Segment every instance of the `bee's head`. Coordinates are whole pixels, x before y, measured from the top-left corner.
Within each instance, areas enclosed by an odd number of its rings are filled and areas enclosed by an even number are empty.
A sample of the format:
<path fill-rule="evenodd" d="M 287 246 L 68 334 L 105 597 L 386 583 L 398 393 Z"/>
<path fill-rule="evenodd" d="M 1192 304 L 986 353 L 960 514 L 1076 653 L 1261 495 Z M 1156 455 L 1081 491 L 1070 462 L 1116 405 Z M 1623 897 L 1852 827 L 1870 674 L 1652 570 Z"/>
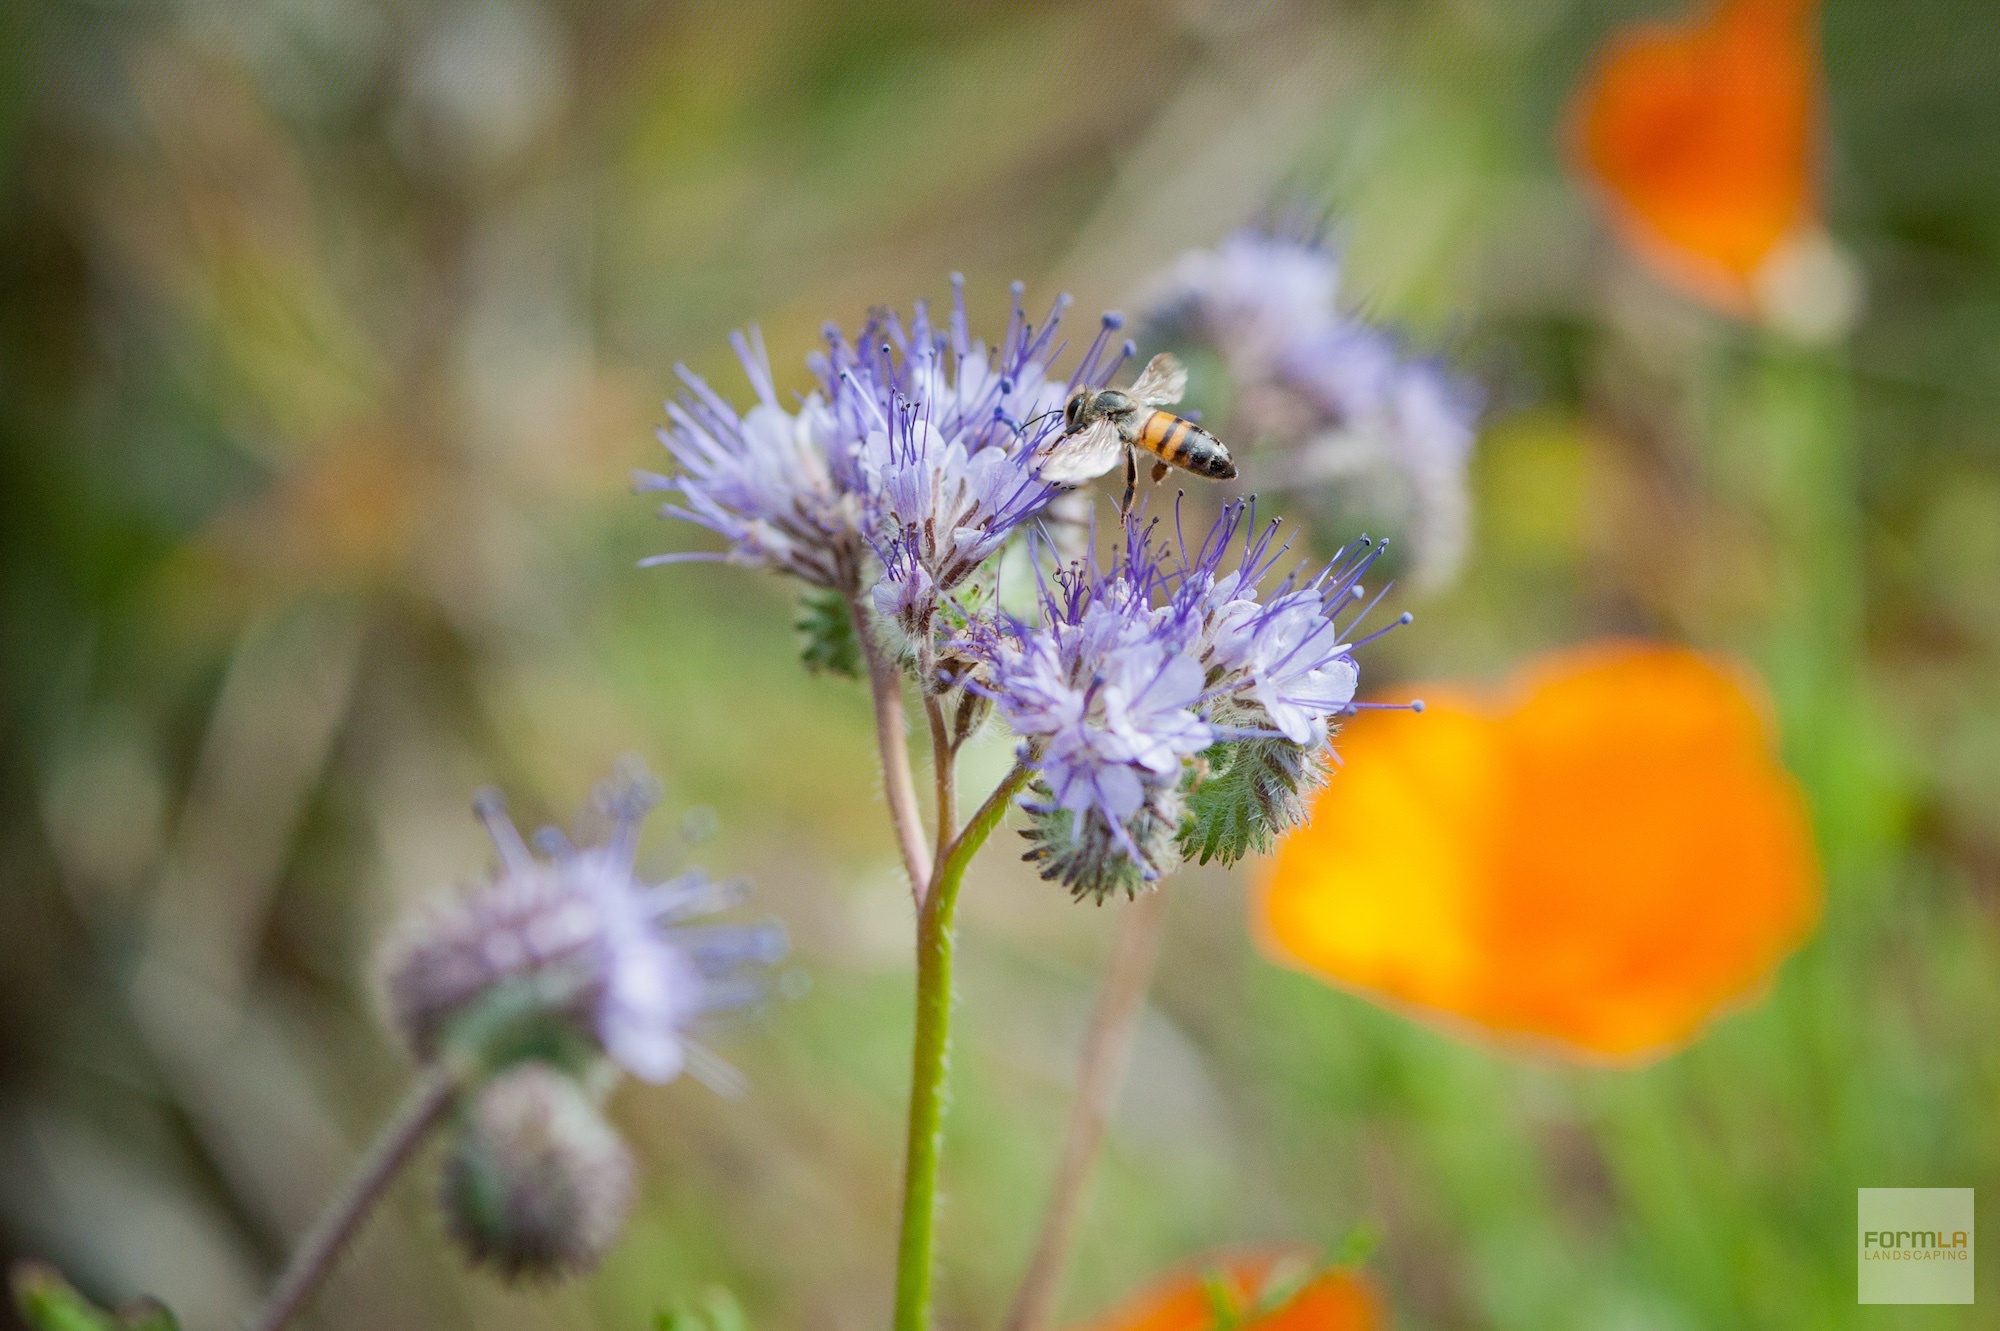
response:
<path fill-rule="evenodd" d="M 1073 433 L 1081 427 L 1085 408 L 1089 398 L 1089 390 L 1080 386 L 1072 392 L 1064 406 L 1064 417 L 1066 430 Z"/>

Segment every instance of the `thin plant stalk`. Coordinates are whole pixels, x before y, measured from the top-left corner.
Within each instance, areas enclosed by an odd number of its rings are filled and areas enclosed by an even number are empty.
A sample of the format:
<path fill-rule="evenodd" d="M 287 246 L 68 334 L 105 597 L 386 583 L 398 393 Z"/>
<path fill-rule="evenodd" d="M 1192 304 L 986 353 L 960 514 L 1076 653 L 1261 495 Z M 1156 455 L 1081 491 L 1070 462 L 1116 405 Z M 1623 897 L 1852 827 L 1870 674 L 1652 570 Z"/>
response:
<path fill-rule="evenodd" d="M 293 1320 L 327 1277 L 343 1250 L 430 1131 L 442 1119 L 457 1098 L 462 1079 L 459 1070 L 442 1061 L 424 1070 L 358 1165 L 343 1191 L 330 1203 L 301 1242 L 251 1325 L 253 1331 L 279 1331 Z"/>
<path fill-rule="evenodd" d="M 894 1331 L 928 1331 L 932 1294 L 937 1200 L 946 1076 L 949 1056 L 956 904 L 967 867 L 1005 815 L 1008 805 L 1029 778 L 1033 768 L 1024 760 L 1015 766 L 943 852 L 918 916 L 916 1012 L 894 1318 Z"/>
<path fill-rule="evenodd" d="M 1006 1323 L 1006 1331 L 1042 1331 L 1050 1322 L 1093 1166 L 1124 1077 L 1156 962 L 1165 912 L 1165 891 L 1156 889 L 1141 896 L 1122 913 L 1107 973 L 1093 1010 L 1080 1055 L 1078 1077 L 1066 1124 L 1054 1185 L 1031 1258 Z"/>
<path fill-rule="evenodd" d="M 941 704 L 935 697 L 926 697 L 925 706 L 932 742 L 936 813 L 936 843 L 941 857 L 955 834 L 956 806 L 955 780 L 957 748 Z"/>
<path fill-rule="evenodd" d="M 872 611 L 863 594 L 856 590 L 847 599 L 855 633 L 862 650 L 870 684 L 885 800 L 914 899 L 921 909 L 926 897 L 932 864 L 931 852 L 926 840 L 909 758 L 900 669 L 883 651 L 872 629 Z"/>

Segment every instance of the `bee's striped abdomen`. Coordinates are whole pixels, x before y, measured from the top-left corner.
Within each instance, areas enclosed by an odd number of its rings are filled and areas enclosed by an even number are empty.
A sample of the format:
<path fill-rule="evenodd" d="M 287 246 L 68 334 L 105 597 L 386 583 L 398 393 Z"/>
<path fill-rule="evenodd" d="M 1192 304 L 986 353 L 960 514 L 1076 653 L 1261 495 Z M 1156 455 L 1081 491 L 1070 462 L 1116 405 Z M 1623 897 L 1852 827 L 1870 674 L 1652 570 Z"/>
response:
<path fill-rule="evenodd" d="M 1168 463 L 1203 476 L 1225 479 L 1235 476 L 1235 469 L 1226 449 L 1211 435 L 1192 422 L 1165 411 L 1154 410 L 1141 425 L 1134 443 Z"/>

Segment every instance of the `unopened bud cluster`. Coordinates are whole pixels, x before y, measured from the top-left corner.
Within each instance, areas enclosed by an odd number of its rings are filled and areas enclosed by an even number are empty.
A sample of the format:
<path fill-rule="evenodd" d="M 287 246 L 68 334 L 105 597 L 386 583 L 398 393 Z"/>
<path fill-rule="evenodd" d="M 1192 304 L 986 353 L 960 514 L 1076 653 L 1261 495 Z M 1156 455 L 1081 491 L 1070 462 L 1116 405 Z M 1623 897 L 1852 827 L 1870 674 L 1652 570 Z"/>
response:
<path fill-rule="evenodd" d="M 629 1150 L 578 1081 L 547 1064 L 531 1061 L 512 1066 L 486 1082 L 471 1099 L 442 1176 L 441 1200 L 448 1227 L 470 1260 L 508 1279 L 557 1279 L 594 1268 L 618 1238 L 633 1199 L 635 1171 Z"/>

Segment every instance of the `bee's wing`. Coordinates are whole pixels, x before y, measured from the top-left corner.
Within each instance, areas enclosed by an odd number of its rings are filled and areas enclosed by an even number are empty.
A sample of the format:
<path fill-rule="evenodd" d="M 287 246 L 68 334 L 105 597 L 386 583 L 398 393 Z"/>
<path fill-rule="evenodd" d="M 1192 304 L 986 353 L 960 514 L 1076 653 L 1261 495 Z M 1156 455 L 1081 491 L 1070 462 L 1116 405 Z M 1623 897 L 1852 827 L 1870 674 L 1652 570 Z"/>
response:
<path fill-rule="evenodd" d="M 1124 454 L 1126 446 L 1114 423 L 1108 419 L 1101 419 L 1080 432 L 1061 436 L 1045 449 L 1040 467 L 1040 478 L 1048 484 L 1070 486 L 1079 485 L 1105 473 L 1118 464 Z"/>
<path fill-rule="evenodd" d="M 1161 352 L 1152 358 L 1128 392 L 1136 401 L 1153 406 L 1169 406 L 1179 402 L 1185 391 L 1188 373 L 1183 363 L 1170 353 Z"/>

